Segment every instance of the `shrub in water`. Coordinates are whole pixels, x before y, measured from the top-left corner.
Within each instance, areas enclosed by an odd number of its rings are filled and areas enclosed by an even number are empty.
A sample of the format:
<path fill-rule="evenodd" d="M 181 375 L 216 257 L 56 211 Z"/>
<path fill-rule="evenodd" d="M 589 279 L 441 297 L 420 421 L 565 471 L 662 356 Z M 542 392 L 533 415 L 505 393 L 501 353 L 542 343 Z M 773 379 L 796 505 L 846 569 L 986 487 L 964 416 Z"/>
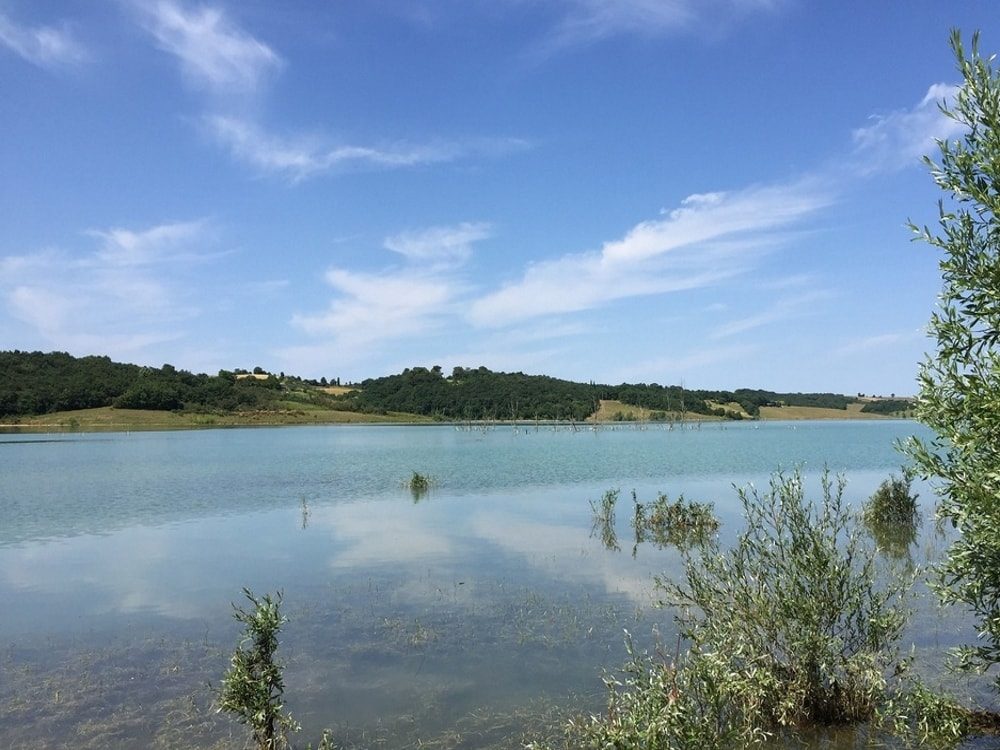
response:
<path fill-rule="evenodd" d="M 280 613 L 281 593 L 257 598 L 249 589 L 243 588 L 244 594 L 252 605 L 249 610 L 234 605 L 234 617 L 245 626 L 241 641 L 233 653 L 230 666 L 223 678 L 218 694 L 218 710 L 230 713 L 251 729 L 253 739 L 259 750 L 274 750 L 287 746 L 286 736 L 289 731 L 298 731 L 298 726 L 290 715 L 283 711 L 282 697 L 284 692 L 283 667 L 275 658 L 280 628 L 288 620 Z"/>
<path fill-rule="evenodd" d="M 899 661 L 896 645 L 907 616 L 900 600 L 906 585 L 901 580 L 880 584 L 875 568 L 876 552 L 864 544 L 843 501 L 844 479 L 833 483 L 828 473 L 822 476 L 822 497 L 816 504 L 806 499 L 801 474 L 773 476 L 769 491 L 762 494 L 752 487 L 738 491 L 748 526 L 726 554 L 708 548 L 686 556 L 683 582 L 659 582 L 669 598 L 683 609 L 678 621 L 695 654 L 725 654 L 731 673 L 755 686 L 741 703 L 756 725 L 765 727 L 847 723 L 869 718 L 886 692 L 886 671 Z"/>
<path fill-rule="evenodd" d="M 738 491 L 747 524 L 732 548 L 724 552 L 712 545 L 684 549 L 685 572 L 681 582 L 657 580 L 668 601 L 679 606 L 678 622 L 689 651 L 672 659 L 637 657 L 628 643 L 630 659 L 622 679 L 608 679 L 609 699 L 607 715 L 570 723 L 566 747 L 633 749 L 742 747 L 760 744 L 781 729 L 869 720 L 889 698 L 888 676 L 903 671 L 896 644 L 907 616 L 901 600 L 908 583 L 898 579 L 881 583 L 875 569 L 876 551 L 865 543 L 842 500 L 844 483 L 823 475 L 821 500 L 807 501 L 800 474 L 773 476 L 769 491 L 762 494 L 752 487 Z"/>
<path fill-rule="evenodd" d="M 421 474 L 414 470 L 411 477 L 406 483 L 407 488 L 411 491 L 415 501 L 419 500 L 429 490 L 431 482 L 430 478 L 426 475 Z"/>
<path fill-rule="evenodd" d="M 719 522 L 714 513 L 712 504 L 687 501 L 682 495 L 672 503 L 665 494 L 660 493 L 655 501 L 647 506 L 637 501 L 633 492 L 635 509 L 632 521 L 637 545 L 648 539 L 661 546 L 671 545 L 682 547 L 705 543 L 719 527 Z"/>
<path fill-rule="evenodd" d="M 892 476 L 884 481 L 862 508 L 862 521 L 879 547 L 893 557 L 901 558 L 906 556 L 910 547 L 916 540 L 918 528 L 921 520 L 917 505 L 917 495 L 911 492 L 911 480 L 905 472 L 901 477 Z"/>

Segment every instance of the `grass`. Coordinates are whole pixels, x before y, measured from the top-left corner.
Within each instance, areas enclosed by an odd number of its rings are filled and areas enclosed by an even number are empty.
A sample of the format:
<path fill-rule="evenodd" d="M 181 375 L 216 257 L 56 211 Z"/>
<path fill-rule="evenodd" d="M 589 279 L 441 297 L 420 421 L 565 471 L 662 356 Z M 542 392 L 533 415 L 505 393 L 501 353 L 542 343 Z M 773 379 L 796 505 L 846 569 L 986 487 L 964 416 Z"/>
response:
<path fill-rule="evenodd" d="M 263 426 L 325 424 L 412 423 L 431 423 L 431 419 L 418 415 L 392 412 L 386 415 L 364 414 L 356 412 L 333 410 L 297 402 L 279 402 L 280 409 L 265 411 L 217 413 L 179 412 L 121 409 L 110 407 L 60 412 L 5 421 L 0 428 L 13 428 L 26 431 L 48 431 L 61 430 L 75 432 L 172 430 L 194 429 L 208 427 Z"/>
<path fill-rule="evenodd" d="M 323 387 L 319 387 L 319 390 L 325 393 L 336 396 L 344 395 L 353 391 L 360 392 L 360 389 L 346 386 L 327 386 Z"/>
<path fill-rule="evenodd" d="M 884 415 L 861 412 L 864 403 L 850 403 L 845 410 L 829 408 L 800 406 L 760 407 L 760 418 L 766 420 L 799 420 L 852 419 L 868 420 L 892 418 Z"/>
<path fill-rule="evenodd" d="M 621 415 L 627 421 L 650 421 L 652 414 L 656 411 L 633 405 L 627 404 L 617 400 L 600 400 L 598 410 L 589 416 L 586 421 L 591 422 L 613 422 L 624 420 L 615 418 Z M 695 420 L 712 421 L 721 419 L 717 417 L 687 412 L 683 416 L 684 420 L 691 421 Z M 678 413 L 668 412 L 668 418 L 680 419 L 682 415 Z"/>

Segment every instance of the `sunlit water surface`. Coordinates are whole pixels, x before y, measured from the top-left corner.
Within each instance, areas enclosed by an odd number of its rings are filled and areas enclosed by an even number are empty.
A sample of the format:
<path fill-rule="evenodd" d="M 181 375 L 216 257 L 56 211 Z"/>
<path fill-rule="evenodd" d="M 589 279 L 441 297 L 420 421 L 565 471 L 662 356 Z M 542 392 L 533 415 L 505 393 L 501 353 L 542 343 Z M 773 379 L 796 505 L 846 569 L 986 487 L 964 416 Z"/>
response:
<path fill-rule="evenodd" d="M 287 617 L 280 653 L 286 664 L 286 706 L 302 724 L 301 747 L 331 726 L 338 741 L 363 747 L 510 747 L 524 735 L 557 727 L 571 711 L 598 710 L 603 702 L 601 673 L 623 663 L 623 629 L 645 648 L 675 648 L 672 612 L 654 607 L 653 575 L 679 572 L 679 551 L 633 541 L 631 490 L 643 501 L 662 493 L 715 503 L 724 544 L 742 524 L 733 483 L 766 485 L 771 471 L 801 468 L 814 489 L 824 466 L 849 478 L 848 499 L 856 506 L 902 463 L 894 444 L 923 428 L 905 421 L 852 422 L 740 423 L 645 429 L 390 427 L 308 427 L 78 435 L 0 435 L 0 747 L 241 747 L 243 729 L 213 712 L 210 683 L 217 683 L 240 633 L 229 603 L 240 603 L 243 586 L 260 593 L 282 590 Z M 939 676 L 943 650 L 970 637 L 969 623 L 956 613 L 942 613 L 926 599 L 919 603 L 909 634 L 920 670 Z M 932 528 L 933 491 L 922 485 L 923 532 L 909 551 L 883 560 L 887 569 L 936 560 L 945 542 Z M 616 550 L 593 533 L 591 504 L 610 488 L 620 488 Z M 414 470 L 433 477 L 431 492 L 417 499 L 403 485 Z M 950 678 L 949 687 L 976 699 L 983 686 Z"/>

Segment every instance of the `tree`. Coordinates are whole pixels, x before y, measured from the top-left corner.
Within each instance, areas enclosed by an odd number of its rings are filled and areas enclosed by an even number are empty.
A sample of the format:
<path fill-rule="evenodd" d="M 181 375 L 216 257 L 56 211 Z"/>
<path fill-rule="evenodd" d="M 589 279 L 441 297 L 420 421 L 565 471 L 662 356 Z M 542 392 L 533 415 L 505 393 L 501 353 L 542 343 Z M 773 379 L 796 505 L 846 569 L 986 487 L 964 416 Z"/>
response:
<path fill-rule="evenodd" d="M 953 102 L 941 105 L 942 112 L 964 127 L 964 135 L 955 141 L 939 141 L 939 163 L 924 158 L 935 181 L 948 197 L 940 202 L 937 228 L 910 226 L 919 238 L 942 251 L 943 289 L 939 308 L 932 314 L 929 328 L 938 349 L 920 366 L 917 417 L 937 433 L 930 442 L 910 441 L 908 450 L 922 474 L 937 480 L 941 497 L 938 513 L 953 524 L 959 534 L 939 568 L 938 590 L 945 602 L 966 604 L 975 614 L 982 637 L 979 646 L 962 650 L 962 665 L 985 670 L 1000 663 L 1000 347 L 1000 90 L 1000 77 L 992 67 L 993 59 L 980 56 L 977 34 L 972 37 L 971 54 L 966 54 L 959 31 L 952 31 L 951 42 L 964 81 Z"/>

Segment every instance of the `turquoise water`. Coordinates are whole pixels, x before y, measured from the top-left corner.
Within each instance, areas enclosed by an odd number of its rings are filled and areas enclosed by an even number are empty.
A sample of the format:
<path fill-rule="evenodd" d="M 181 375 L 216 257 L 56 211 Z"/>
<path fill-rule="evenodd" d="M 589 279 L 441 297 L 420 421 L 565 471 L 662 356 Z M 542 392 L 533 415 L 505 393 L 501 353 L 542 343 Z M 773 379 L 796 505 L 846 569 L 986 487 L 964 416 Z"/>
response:
<path fill-rule="evenodd" d="M 894 443 L 923 428 L 905 421 L 853 422 L 705 424 L 700 427 L 632 429 L 393 427 L 304 427 L 94 435 L 0 435 L 0 736 L 1 746 L 241 746 L 240 730 L 211 712 L 209 682 L 221 676 L 238 633 L 230 608 L 243 588 L 284 593 L 287 705 L 303 724 L 302 745 L 329 725 L 341 739 L 366 746 L 508 747 L 514 737 L 562 717 L 568 708 L 595 709 L 602 703 L 600 671 L 621 664 L 623 628 L 645 645 L 672 642 L 671 613 L 653 607 L 652 575 L 678 570 L 679 552 L 630 542 L 631 489 L 643 500 L 662 492 L 715 503 L 725 540 L 740 526 L 733 483 L 766 483 L 772 470 L 801 468 L 814 485 L 823 466 L 848 476 L 848 497 L 857 504 L 901 464 Z M 964 638 L 962 624 L 924 606 L 915 620 L 913 637 L 928 655 Z M 621 550 L 607 549 L 593 533 L 590 504 L 611 487 L 623 490 L 616 524 Z M 938 556 L 941 541 L 927 531 L 911 554 L 917 563 Z M 432 477 L 432 491 L 416 500 L 403 485 L 413 470 Z M 921 488 L 928 518 L 931 491 Z"/>

